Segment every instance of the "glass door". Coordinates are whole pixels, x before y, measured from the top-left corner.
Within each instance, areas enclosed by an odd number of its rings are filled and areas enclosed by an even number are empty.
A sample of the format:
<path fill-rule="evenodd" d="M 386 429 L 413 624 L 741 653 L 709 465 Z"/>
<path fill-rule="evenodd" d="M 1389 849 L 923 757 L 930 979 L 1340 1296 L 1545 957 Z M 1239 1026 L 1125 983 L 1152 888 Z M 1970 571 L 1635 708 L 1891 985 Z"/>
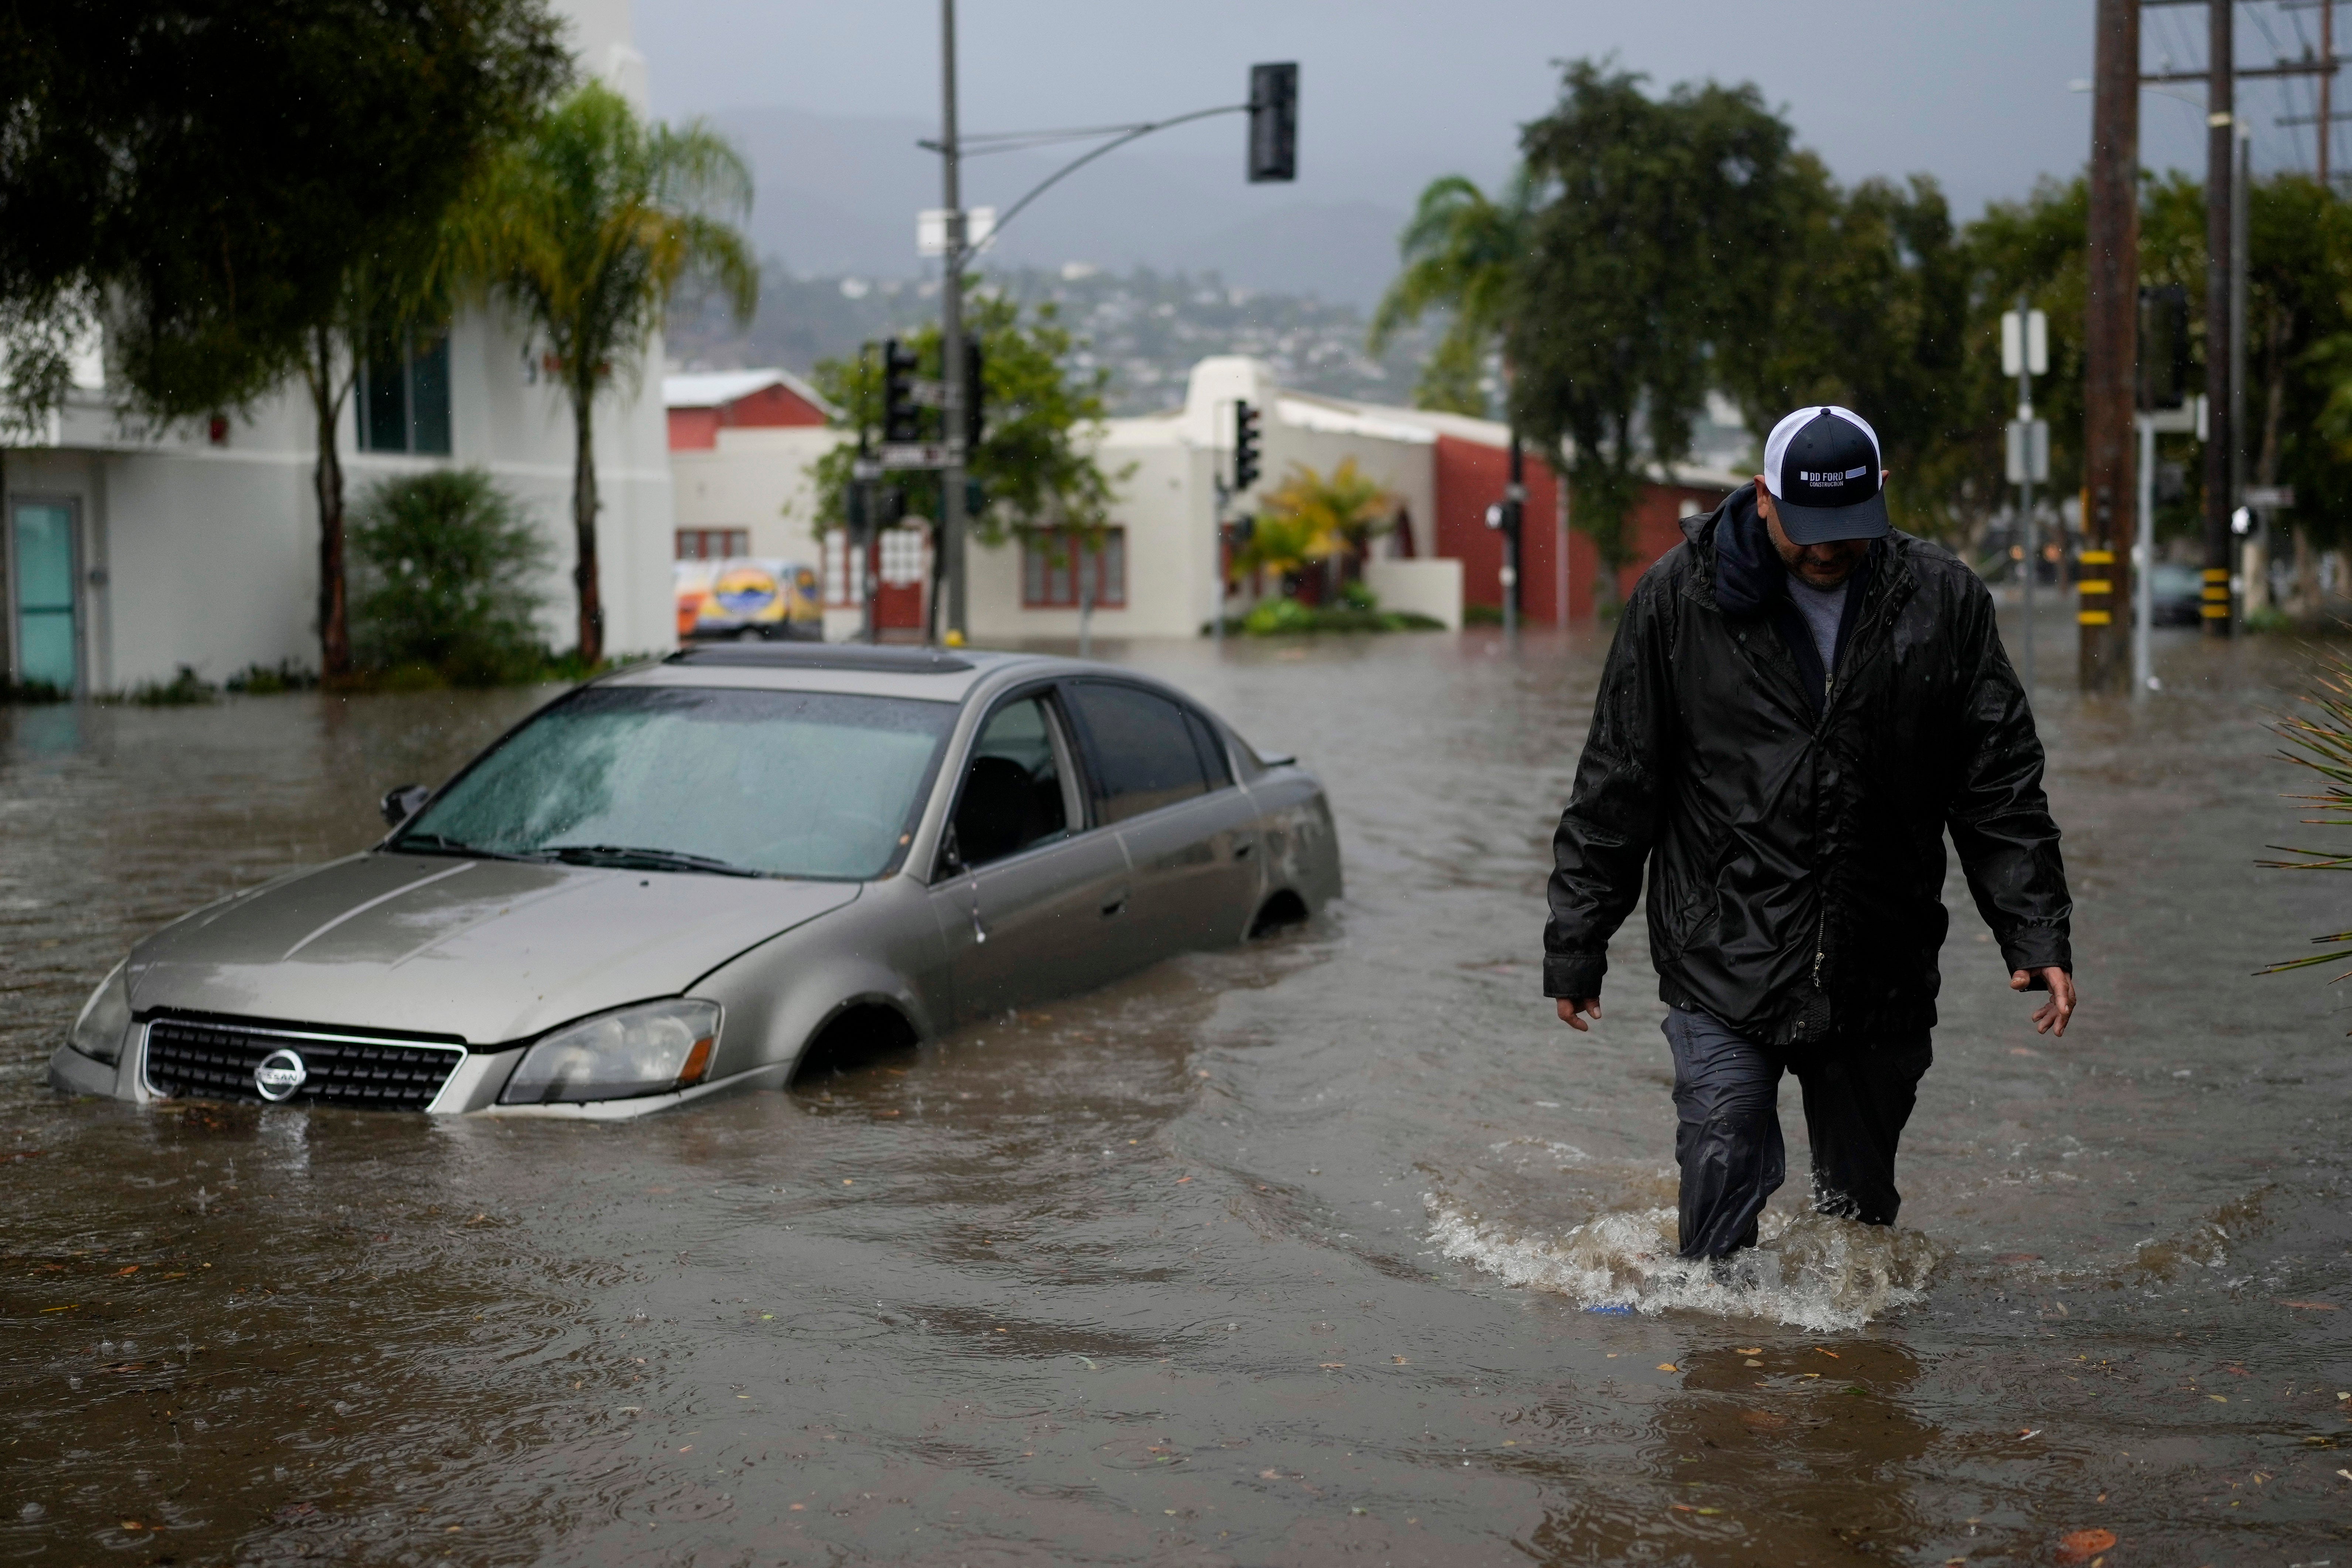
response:
<path fill-rule="evenodd" d="M 14 568 L 16 668 L 14 679 L 25 686 L 46 686 L 69 695 L 79 689 L 74 508 L 59 502 L 18 502 L 14 509 Z"/>

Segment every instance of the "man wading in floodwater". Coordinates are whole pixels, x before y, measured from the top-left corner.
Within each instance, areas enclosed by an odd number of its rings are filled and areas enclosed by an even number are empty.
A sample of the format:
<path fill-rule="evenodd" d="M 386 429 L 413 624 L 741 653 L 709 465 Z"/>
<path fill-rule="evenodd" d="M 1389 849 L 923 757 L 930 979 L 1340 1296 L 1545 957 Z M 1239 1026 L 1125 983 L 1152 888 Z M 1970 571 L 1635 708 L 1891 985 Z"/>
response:
<path fill-rule="evenodd" d="M 1889 528 L 1875 432 L 1847 409 L 1811 405 L 1783 418 L 1766 443 L 1764 471 L 1708 515 L 1685 520 L 1686 540 L 1643 575 L 1616 628 L 1570 799 L 1557 831 L 1545 942 L 1545 990 L 1573 1028 L 1600 1018 L 1606 945 L 1648 880 L 1647 917 L 1675 1068 L 1682 1257 L 1717 1260 L 1756 1243 L 1760 1209 L 1785 1175 L 1776 1094 L 1784 1069 L 1801 1080 L 1819 1212 L 1885 1226 L 1896 1219 L 1895 1149 L 1927 1066 L 1947 915 L 1941 900 L 1947 829 L 2016 989 L 2049 993 L 2032 1015 L 2037 1032 L 2063 1035 L 2075 1005 L 2068 936 L 2071 910 L 2054 825 L 2042 787 L 2043 758 L 2024 695 L 2000 645 L 1989 591 L 1951 552 Z"/>

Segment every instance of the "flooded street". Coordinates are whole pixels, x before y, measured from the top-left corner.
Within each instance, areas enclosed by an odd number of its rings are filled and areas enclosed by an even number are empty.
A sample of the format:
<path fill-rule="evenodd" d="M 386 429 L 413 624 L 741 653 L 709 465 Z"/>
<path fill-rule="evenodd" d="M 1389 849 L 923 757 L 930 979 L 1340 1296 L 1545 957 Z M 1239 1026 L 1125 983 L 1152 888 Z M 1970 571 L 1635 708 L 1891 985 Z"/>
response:
<path fill-rule="evenodd" d="M 384 788 L 445 773 L 550 692 L 250 699 L 191 710 L 0 708 L 0 1562 L 219 1563 L 1798 1563 L 2090 1561 L 2111 1531 L 2110 1564 L 2352 1563 L 2352 1059 L 2328 970 L 2252 977 L 2345 921 L 2348 880 L 2257 869 L 2265 845 L 2305 842 L 2281 794 L 2304 787 L 2262 726 L 2307 668 L 2294 645 L 2163 645 L 2164 694 L 2140 706 L 2074 698 L 2071 651 L 2046 620 L 2038 705 L 2074 893 L 2082 1013 L 2065 1040 L 2036 1039 L 1954 868 L 1941 1026 L 1902 1162 L 1903 1227 L 1890 1234 L 1804 1216 L 1802 1153 L 1768 1215 L 1757 1278 L 1727 1289 L 1654 1261 L 1673 1249 L 1672 1079 L 1638 911 L 1613 947 L 1605 1024 L 1575 1036 L 1538 994 L 1542 883 L 1602 651 L 1595 639 L 1485 635 L 1133 647 L 1121 656 L 1190 689 L 1265 749 L 1297 752 L 1323 776 L 1339 821 L 1349 895 L 1325 921 L 1251 948 L 1192 958 L 849 1074 L 620 1125 L 64 1100 L 44 1066 L 89 989 L 141 933 L 218 894 L 371 843 Z"/>

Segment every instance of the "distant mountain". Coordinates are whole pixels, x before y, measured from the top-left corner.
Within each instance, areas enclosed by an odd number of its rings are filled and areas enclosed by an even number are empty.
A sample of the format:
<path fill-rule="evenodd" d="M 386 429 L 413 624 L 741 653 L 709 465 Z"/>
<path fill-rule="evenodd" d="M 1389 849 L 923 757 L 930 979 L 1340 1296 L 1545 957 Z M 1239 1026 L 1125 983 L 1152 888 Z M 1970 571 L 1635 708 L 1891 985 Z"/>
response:
<path fill-rule="evenodd" d="M 1356 308 L 1308 296 L 1234 287 L 1213 273 L 1105 272 L 1074 262 L 1057 269 L 991 266 L 982 268 L 982 287 L 1000 289 L 1028 305 L 1051 300 L 1079 342 L 1071 368 L 1083 374 L 1099 366 L 1110 372 L 1107 400 L 1115 414 L 1147 414 L 1181 404 L 1191 366 L 1208 354 L 1249 353 L 1270 361 L 1285 385 L 1366 400 L 1406 404 L 1438 322 L 1402 334 L 1379 361 L 1365 353 L 1366 315 Z M 669 353 L 680 366 L 709 369 L 776 365 L 804 374 L 820 359 L 845 357 L 866 343 L 937 320 L 937 282 L 856 276 L 795 277 L 773 261 L 763 271 L 761 310 L 750 331 L 737 330 L 708 295 L 681 298 L 667 335 Z"/>
<path fill-rule="evenodd" d="M 1298 295 L 1369 310 L 1393 274 L 1404 210 L 1363 200 L 1315 200 L 1297 187 L 1244 183 L 1239 120 L 1170 132 L 1171 145 L 1122 148 L 1057 184 L 1010 226 L 992 253 L 1004 262 L 1055 268 L 1074 261 L 1117 272 L 1216 272 L 1228 286 Z M 914 118 L 829 116 L 780 107 L 715 113 L 709 121 L 736 142 L 753 164 L 759 192 L 749 227 L 761 254 L 782 256 L 801 276 L 915 277 L 923 269 L 915 253 L 915 214 L 940 204 L 938 158 L 915 144 L 936 128 Z M 973 157 L 965 163 L 965 203 L 1006 208 L 1084 148 Z M 1208 151 L 1219 125 L 1231 143 L 1221 155 Z"/>

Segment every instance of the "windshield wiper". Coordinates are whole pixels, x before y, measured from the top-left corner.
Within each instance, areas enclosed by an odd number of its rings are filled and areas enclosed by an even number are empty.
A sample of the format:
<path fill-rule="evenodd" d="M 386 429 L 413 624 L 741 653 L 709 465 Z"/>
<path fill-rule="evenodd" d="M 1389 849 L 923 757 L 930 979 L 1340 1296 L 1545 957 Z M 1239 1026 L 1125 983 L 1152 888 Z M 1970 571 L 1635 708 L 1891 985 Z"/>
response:
<path fill-rule="evenodd" d="M 736 866 L 719 859 L 660 848 L 599 845 L 563 845 L 545 847 L 540 853 L 568 864 L 629 869 L 663 869 L 753 878 L 766 875 L 759 870 Z"/>
<path fill-rule="evenodd" d="M 404 836 L 386 847 L 395 852 L 438 855 L 495 860 L 533 862 L 544 860 L 544 856 L 497 850 L 467 844 L 437 833 L 418 833 Z"/>

